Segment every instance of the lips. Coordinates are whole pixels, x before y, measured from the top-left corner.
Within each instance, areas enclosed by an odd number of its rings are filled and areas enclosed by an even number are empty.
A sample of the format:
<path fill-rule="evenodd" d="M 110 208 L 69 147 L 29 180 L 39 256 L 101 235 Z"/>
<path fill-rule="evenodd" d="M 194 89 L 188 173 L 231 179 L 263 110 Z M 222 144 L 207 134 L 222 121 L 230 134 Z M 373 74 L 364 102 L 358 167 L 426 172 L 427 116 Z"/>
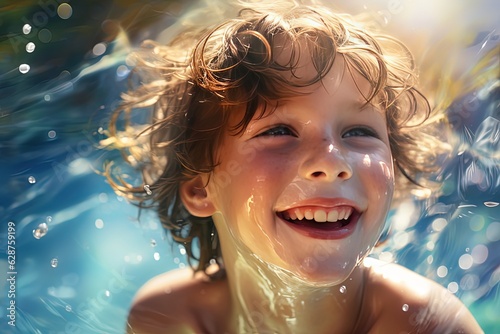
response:
<path fill-rule="evenodd" d="M 276 215 L 290 227 L 300 233 L 310 237 L 321 239 L 340 239 L 348 237 L 353 232 L 361 214 L 355 207 L 348 205 L 338 205 L 333 207 L 317 206 L 300 206 L 277 212 Z"/>

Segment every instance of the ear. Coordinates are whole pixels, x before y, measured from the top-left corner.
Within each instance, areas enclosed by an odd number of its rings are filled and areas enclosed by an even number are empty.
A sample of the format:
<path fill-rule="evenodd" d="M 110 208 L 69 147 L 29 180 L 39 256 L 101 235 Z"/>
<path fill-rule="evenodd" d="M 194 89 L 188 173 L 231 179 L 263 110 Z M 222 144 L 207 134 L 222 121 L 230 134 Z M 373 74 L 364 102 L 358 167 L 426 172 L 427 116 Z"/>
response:
<path fill-rule="evenodd" d="M 215 213 L 215 207 L 209 197 L 205 188 L 205 184 L 203 179 L 201 175 L 199 175 L 194 178 L 190 180 L 184 182 L 180 185 L 179 192 L 182 201 L 185 207 L 193 216 L 200 217 L 209 217 Z"/>

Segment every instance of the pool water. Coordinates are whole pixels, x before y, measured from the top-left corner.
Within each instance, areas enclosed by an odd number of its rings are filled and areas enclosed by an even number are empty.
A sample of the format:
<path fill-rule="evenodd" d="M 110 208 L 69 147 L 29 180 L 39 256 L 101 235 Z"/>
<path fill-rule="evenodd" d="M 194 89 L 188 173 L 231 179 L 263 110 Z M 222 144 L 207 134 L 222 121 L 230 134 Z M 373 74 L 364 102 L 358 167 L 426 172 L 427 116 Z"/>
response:
<path fill-rule="evenodd" d="M 129 305 L 137 289 L 150 278 L 165 271 L 186 266 L 185 250 L 165 235 L 154 213 L 143 210 L 139 220 L 137 209 L 113 193 L 103 177 L 95 172 L 117 153 L 100 150 L 97 143 L 103 138 L 110 113 L 117 105 L 120 93 L 126 90 L 130 66 L 126 60 L 127 53 L 142 40 L 157 36 L 197 2 L 167 1 L 81 1 L 41 0 L 0 4 L 0 206 L 0 270 L 0 333 L 123 333 Z M 391 212 L 388 221 L 393 227 L 385 242 L 371 256 L 402 264 L 436 281 L 458 296 L 470 309 L 487 334 L 500 332 L 500 179 L 500 34 L 499 17 L 500 5 L 495 1 L 467 2 L 453 7 L 451 0 L 437 4 L 403 1 L 340 2 L 339 7 L 354 13 L 363 13 L 373 17 L 376 22 L 408 43 L 420 61 L 423 81 L 434 89 L 438 100 L 446 102 L 452 133 L 451 138 L 456 151 L 453 158 L 445 160 L 437 178 L 444 192 L 429 205 L 414 194 Z M 117 21 L 127 29 L 120 32 Z"/>

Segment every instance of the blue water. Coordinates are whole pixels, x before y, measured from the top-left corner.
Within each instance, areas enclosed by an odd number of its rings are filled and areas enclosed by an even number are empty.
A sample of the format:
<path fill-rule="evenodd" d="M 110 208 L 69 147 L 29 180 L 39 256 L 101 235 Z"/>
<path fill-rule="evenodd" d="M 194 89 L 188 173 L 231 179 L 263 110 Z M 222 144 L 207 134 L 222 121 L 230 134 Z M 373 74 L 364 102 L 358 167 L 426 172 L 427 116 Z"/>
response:
<path fill-rule="evenodd" d="M 155 34 L 171 22 L 149 13 L 160 4 L 159 0 L 133 5 L 131 1 L 71 1 L 71 13 L 63 6 L 58 14 L 53 1 L 20 1 L 10 7 L 0 1 L 0 160 L 0 251 L 0 333 L 123 333 L 129 305 L 137 289 L 150 278 L 165 271 L 186 265 L 185 251 L 166 238 L 153 212 L 144 211 L 139 221 L 137 209 L 114 194 L 103 178 L 95 172 L 116 153 L 99 150 L 96 145 L 104 136 L 107 120 L 126 85 L 127 66 L 124 57 L 138 41 Z M 435 280 L 456 294 L 471 310 L 487 333 L 500 333 L 500 193 L 500 104 L 499 63 L 500 38 L 498 26 L 472 26 L 467 42 L 458 43 L 461 53 L 450 55 L 462 70 L 460 90 L 456 90 L 457 82 L 446 83 L 453 101 L 447 110 L 454 135 L 456 151 L 455 158 L 443 162 L 443 168 L 438 176 L 445 193 L 430 206 L 421 201 L 410 200 L 391 212 L 389 220 L 394 227 L 388 241 L 377 250 L 373 256 L 395 261 Z M 500 13 L 500 6 L 493 1 L 462 7 L 460 12 L 475 23 L 492 12 Z M 360 2 L 350 7 L 384 15 L 382 21 L 395 22 L 404 9 L 389 7 L 387 2 L 377 1 L 381 11 Z M 128 35 L 115 35 L 109 18 L 121 18 L 128 28 Z M 416 50 L 419 55 L 440 54 L 448 48 L 435 44 Z M 35 50 L 28 53 L 26 45 L 34 42 Z M 15 319 L 8 308 L 15 301 Z M 22 32 L 25 24 L 31 24 L 31 32 Z M 399 1 L 400 6 L 409 6 L 410 1 Z M 447 73 L 437 73 L 436 77 L 445 78 Z"/>

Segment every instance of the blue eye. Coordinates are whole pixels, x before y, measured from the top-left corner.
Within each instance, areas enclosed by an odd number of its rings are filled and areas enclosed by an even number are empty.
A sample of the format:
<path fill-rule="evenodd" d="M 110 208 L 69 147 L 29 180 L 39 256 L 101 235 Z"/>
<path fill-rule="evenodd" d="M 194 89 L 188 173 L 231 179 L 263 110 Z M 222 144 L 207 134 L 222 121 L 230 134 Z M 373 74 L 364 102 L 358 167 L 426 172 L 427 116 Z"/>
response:
<path fill-rule="evenodd" d="M 288 126 L 284 125 L 280 125 L 273 127 L 257 135 L 257 137 L 266 136 L 273 136 L 271 137 L 280 136 L 292 136 L 296 137 L 296 135 L 294 131 Z"/>
<path fill-rule="evenodd" d="M 345 132 L 342 137 L 344 138 L 349 137 L 372 137 L 379 138 L 379 135 L 373 130 L 369 128 L 365 127 L 355 127 Z"/>

